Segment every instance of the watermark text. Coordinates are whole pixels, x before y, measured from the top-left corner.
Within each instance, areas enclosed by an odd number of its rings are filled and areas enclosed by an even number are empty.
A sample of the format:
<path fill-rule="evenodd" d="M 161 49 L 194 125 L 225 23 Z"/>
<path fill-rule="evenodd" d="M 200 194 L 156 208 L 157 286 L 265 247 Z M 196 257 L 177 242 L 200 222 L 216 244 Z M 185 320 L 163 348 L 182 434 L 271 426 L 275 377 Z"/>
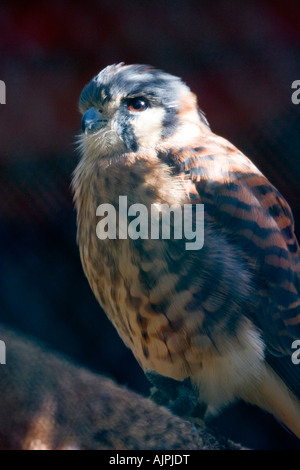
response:
<path fill-rule="evenodd" d="M 294 89 L 296 90 L 292 93 L 291 98 L 293 104 L 298 105 L 300 102 L 300 80 L 296 80 L 294 81 L 293 82 L 291 86 L 293 90 Z"/>
<path fill-rule="evenodd" d="M 292 353 L 291 359 L 293 363 L 293 364 L 297 365 L 300 364 L 300 339 L 296 339 L 298 340 L 294 340 L 291 347 L 293 347 L 291 348 L 296 350 Z"/>
<path fill-rule="evenodd" d="M 130 238 L 134 240 L 141 239 L 170 239 L 173 235 L 174 239 L 183 239 L 188 240 L 185 244 L 185 250 L 198 250 L 202 248 L 204 243 L 204 204 L 198 204 L 170 205 L 157 203 L 151 204 L 150 211 L 144 204 L 136 203 L 128 206 L 127 196 L 119 196 L 119 205 L 117 209 L 110 203 L 100 204 L 97 208 L 96 215 L 103 218 L 97 223 L 96 230 L 97 237 L 102 240 L 108 239 L 125 239 Z"/>
<path fill-rule="evenodd" d="M 0 340 L 0 364 L 6 364 L 6 346 L 4 341 L 2 340 Z"/>
<path fill-rule="evenodd" d="M 0 104 L 6 104 L 6 86 L 4 81 L 0 80 Z"/>

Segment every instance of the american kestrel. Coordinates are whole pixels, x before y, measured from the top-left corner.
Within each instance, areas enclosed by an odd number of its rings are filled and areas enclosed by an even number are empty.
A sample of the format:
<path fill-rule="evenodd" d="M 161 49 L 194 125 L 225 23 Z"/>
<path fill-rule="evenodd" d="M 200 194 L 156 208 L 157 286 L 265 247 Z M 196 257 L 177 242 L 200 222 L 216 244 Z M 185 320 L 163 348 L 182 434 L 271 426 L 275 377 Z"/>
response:
<path fill-rule="evenodd" d="M 198 107 L 196 97 L 181 79 L 150 66 L 117 64 L 106 67 L 86 85 L 80 96 L 79 107 L 83 116 L 80 143 L 81 159 L 73 175 L 74 198 L 77 211 L 78 240 L 83 268 L 94 294 L 126 345 L 130 348 L 144 371 L 154 371 L 171 383 L 189 383 L 197 393 L 197 402 L 212 414 L 238 398 L 269 411 L 300 438 L 300 367 L 292 362 L 295 340 L 300 339 L 300 251 L 294 232 L 293 217 L 288 203 L 249 159 L 228 141 L 212 132 L 204 115 Z M 198 249 L 186 249 L 186 239 L 174 236 L 175 222 L 171 217 L 171 237 L 119 236 L 120 197 L 126 197 L 128 207 L 137 204 L 147 207 L 150 221 L 151 208 L 204 205 L 204 244 Z M 115 208 L 116 235 L 99 238 L 95 230 L 100 219 L 96 208 L 104 204 Z"/>

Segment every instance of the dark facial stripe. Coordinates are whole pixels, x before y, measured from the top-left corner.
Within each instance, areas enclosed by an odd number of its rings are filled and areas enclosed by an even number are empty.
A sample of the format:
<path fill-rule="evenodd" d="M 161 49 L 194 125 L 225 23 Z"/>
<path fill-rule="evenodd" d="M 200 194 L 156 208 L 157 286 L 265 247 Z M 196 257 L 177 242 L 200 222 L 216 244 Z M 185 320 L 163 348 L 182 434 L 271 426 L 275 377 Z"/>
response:
<path fill-rule="evenodd" d="M 178 119 L 176 113 L 176 109 L 174 108 L 167 108 L 165 114 L 163 121 L 163 126 L 162 137 L 163 139 L 169 137 L 174 134 L 177 129 L 178 123 Z"/>
<path fill-rule="evenodd" d="M 136 152 L 138 149 L 138 144 L 135 137 L 134 132 L 127 115 L 119 113 L 119 117 L 117 122 L 118 124 L 117 131 L 120 137 L 123 141 L 130 152 L 131 151 Z"/>

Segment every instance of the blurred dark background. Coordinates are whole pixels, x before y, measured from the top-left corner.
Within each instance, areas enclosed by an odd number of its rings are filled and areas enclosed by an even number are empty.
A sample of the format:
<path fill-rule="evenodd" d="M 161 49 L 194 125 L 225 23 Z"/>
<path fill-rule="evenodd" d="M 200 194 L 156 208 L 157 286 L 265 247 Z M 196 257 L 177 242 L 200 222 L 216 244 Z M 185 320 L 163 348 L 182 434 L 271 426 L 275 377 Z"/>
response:
<path fill-rule="evenodd" d="M 291 102 L 291 83 L 300 78 L 300 21 L 298 1 L 227 1 L 171 0 L 147 1 L 133 0 L 122 2 L 116 0 L 88 1 L 56 0 L 29 2 L 2 1 L 0 8 L 0 79 L 6 83 L 6 104 L 0 107 L 0 321 L 43 341 L 47 345 L 96 371 L 103 372 L 145 395 L 149 394 L 149 385 L 130 351 L 126 349 L 96 302 L 82 271 L 76 240 L 76 224 L 70 188 L 71 174 L 78 160 L 75 141 L 81 125 L 76 103 L 82 88 L 103 66 L 118 62 L 150 64 L 182 77 L 198 96 L 200 106 L 205 112 L 213 130 L 230 140 L 249 156 L 288 200 L 294 213 L 298 235 L 300 231 L 300 107 Z M 269 417 L 252 407 L 237 405 L 227 410 L 212 424 L 234 439 L 254 448 L 292 448 L 297 446 L 295 440 Z"/>

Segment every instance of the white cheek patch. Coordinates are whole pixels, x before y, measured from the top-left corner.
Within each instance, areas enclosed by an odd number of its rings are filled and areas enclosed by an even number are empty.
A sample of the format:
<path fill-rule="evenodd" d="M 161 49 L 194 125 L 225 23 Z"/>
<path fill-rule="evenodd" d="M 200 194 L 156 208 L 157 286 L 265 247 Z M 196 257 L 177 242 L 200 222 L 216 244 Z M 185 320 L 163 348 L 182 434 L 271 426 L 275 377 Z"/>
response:
<path fill-rule="evenodd" d="M 164 109 L 160 108 L 148 108 L 147 110 L 137 113 L 132 119 L 131 123 L 135 137 L 139 147 L 152 147 L 156 145 L 161 139 L 163 127 L 163 121 L 165 113 Z"/>

